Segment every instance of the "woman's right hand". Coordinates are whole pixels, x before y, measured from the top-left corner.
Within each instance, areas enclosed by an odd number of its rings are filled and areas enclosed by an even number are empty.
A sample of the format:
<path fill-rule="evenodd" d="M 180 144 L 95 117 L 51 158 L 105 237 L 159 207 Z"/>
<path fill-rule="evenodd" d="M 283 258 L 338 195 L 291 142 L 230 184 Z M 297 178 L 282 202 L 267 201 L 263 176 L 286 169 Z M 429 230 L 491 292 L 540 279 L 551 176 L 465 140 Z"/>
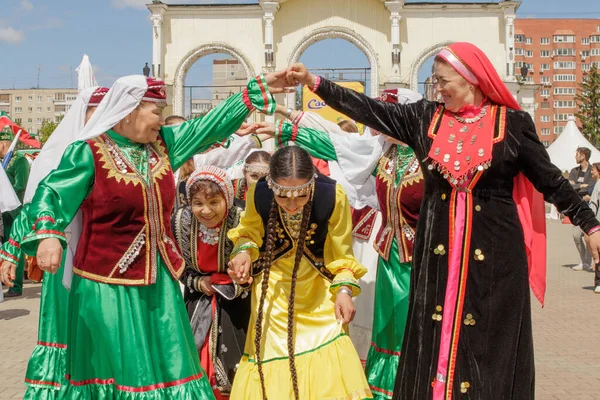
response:
<path fill-rule="evenodd" d="M 209 276 L 204 276 L 200 278 L 199 285 L 201 290 L 205 295 L 210 296 L 214 295 L 215 294 L 215 290 L 213 288 L 211 284 L 211 277 Z"/>
<path fill-rule="evenodd" d="M 47 238 L 40 241 L 37 252 L 37 263 L 41 270 L 54 274 L 61 265 L 63 249 L 59 240 L 55 238 Z"/>
<path fill-rule="evenodd" d="M 238 253 L 228 264 L 228 273 L 234 282 L 241 285 L 244 284 L 252 284 L 253 279 L 250 275 L 250 269 L 252 265 L 252 261 L 249 253 L 244 251 Z"/>
<path fill-rule="evenodd" d="M 291 85 L 296 85 L 300 84 L 305 85 L 312 89 L 316 82 L 316 76 L 309 72 L 305 65 L 302 63 L 295 63 L 289 67 L 286 76 L 287 81 Z"/>
<path fill-rule="evenodd" d="M 3 285 L 10 287 L 14 286 L 13 282 L 16 277 L 16 264 L 8 261 L 4 260 L 1 265 L 0 270 L 0 279 Z"/>

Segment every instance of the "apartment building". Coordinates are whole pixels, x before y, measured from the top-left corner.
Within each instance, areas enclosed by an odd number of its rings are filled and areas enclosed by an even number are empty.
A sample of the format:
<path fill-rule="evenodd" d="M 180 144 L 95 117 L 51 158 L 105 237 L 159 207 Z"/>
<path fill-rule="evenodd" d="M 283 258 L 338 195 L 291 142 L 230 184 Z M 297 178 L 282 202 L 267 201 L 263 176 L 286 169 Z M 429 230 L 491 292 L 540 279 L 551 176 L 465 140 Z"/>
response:
<path fill-rule="evenodd" d="M 24 128 L 31 134 L 35 135 L 41 127 L 43 121 L 59 121 L 61 116 L 64 116 L 74 102 L 77 96 L 77 89 L 0 89 L 0 111 L 6 111 L 13 121 Z"/>
<path fill-rule="evenodd" d="M 536 96 L 537 109 L 535 122 L 540 140 L 548 147 L 562 131 L 569 117 L 578 112 L 575 97 L 585 74 L 594 65 L 600 69 L 600 19 L 536 19 L 518 18 L 515 22 L 515 74 L 520 75 L 521 67 L 526 66 L 528 70 L 527 81 L 542 85 Z"/>

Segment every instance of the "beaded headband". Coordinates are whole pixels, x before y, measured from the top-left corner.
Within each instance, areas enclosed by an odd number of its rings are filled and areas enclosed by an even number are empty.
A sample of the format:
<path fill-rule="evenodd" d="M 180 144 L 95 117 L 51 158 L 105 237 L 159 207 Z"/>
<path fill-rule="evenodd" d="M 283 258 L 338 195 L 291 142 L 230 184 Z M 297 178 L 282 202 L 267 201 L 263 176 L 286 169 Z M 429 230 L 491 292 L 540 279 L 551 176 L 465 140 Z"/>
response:
<path fill-rule="evenodd" d="M 201 180 L 207 180 L 216 183 L 219 187 L 226 201 L 227 209 L 232 208 L 234 197 L 234 190 L 230 179 L 225 171 L 215 166 L 202 166 L 191 174 L 187 181 L 186 188 L 186 193 L 188 201 L 191 202 L 190 189 L 192 185 Z"/>
<path fill-rule="evenodd" d="M 244 167 L 244 171 L 248 173 L 255 173 L 260 174 L 263 176 L 265 176 L 269 174 L 269 165 L 257 164 L 245 164 Z"/>
<path fill-rule="evenodd" d="M 277 196 L 282 197 L 288 197 L 288 198 L 301 196 L 304 195 L 308 195 L 312 189 L 315 183 L 316 174 L 315 173 L 309 181 L 302 185 L 296 186 L 286 186 L 280 185 L 271 179 L 270 175 L 267 176 L 266 179 L 268 186 Z"/>

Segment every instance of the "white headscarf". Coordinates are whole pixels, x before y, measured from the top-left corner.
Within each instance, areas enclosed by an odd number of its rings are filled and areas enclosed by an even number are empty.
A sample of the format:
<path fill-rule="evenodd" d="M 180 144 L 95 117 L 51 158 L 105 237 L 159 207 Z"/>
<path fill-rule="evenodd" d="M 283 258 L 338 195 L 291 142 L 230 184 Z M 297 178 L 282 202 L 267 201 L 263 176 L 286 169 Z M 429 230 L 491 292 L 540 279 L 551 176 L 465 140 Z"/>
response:
<path fill-rule="evenodd" d="M 85 118 L 88 105 L 90 99 L 97 87 L 92 87 L 82 91 L 78 96 L 73 104 L 58 126 L 45 144 L 40 152 L 32 164 L 30 174 L 25 193 L 24 199 L 24 203 L 30 203 L 40 182 L 53 170 L 57 168 L 59 163 L 66 148 L 70 143 L 76 141 L 85 124 Z"/>
<path fill-rule="evenodd" d="M 4 169 L 0 166 L 0 213 L 11 211 L 19 207 L 21 204 L 7 175 Z"/>

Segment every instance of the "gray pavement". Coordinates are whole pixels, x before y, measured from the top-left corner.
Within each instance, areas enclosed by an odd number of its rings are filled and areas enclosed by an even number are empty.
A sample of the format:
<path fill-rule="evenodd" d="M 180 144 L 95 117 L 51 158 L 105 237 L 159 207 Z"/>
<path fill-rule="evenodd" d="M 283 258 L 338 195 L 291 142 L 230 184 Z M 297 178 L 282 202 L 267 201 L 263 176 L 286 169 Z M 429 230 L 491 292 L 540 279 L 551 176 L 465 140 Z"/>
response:
<path fill-rule="evenodd" d="M 571 226 L 550 221 L 548 225 L 548 282 L 545 308 L 541 308 L 536 301 L 532 300 L 536 362 L 536 398 L 543 400 L 583 400 L 600 399 L 600 350 L 597 355 L 594 350 L 600 336 L 600 319 L 597 315 L 600 304 L 600 295 L 593 294 L 593 274 L 588 272 L 575 272 L 568 267 L 578 262 L 577 255 L 571 236 Z M 22 398 L 24 391 L 23 379 L 30 354 L 36 343 L 37 324 L 39 316 L 39 298 L 41 285 L 29 283 L 25 287 L 24 296 L 16 299 L 9 299 L 0 304 L 0 378 L 0 400 Z"/>

